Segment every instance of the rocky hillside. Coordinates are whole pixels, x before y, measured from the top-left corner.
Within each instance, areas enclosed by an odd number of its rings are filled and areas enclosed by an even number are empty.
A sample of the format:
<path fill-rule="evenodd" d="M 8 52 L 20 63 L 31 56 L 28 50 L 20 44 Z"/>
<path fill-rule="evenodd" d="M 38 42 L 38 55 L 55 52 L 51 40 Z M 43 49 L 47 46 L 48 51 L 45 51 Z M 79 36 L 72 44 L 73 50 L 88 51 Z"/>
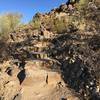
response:
<path fill-rule="evenodd" d="M 6 40 L 0 40 L 0 96 L 0 100 L 99 100 L 100 98 L 100 23 L 100 4 L 99 0 L 94 1 L 96 2 L 89 2 L 85 8 L 78 9 L 78 6 L 73 9 L 75 10 L 69 10 L 66 4 L 63 4 L 59 7 L 50 11 L 49 13 L 42 14 L 38 13 L 33 17 L 32 21 L 28 24 L 18 28 L 14 31 L 9 34 L 9 38 Z"/>

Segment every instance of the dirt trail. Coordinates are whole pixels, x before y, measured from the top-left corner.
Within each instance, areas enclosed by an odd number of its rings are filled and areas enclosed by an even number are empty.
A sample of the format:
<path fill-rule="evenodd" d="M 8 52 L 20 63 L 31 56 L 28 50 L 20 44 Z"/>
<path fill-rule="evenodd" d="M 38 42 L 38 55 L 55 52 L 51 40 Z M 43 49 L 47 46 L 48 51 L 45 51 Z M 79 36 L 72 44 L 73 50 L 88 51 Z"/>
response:
<path fill-rule="evenodd" d="M 80 10 L 76 9 L 74 11 L 70 11 L 66 8 L 66 4 L 61 5 L 60 7 L 52 10 L 51 12 L 44 14 L 37 13 L 34 17 L 39 19 L 41 23 L 40 27 L 36 29 L 30 24 L 20 27 L 14 31 L 9 34 L 9 39 L 6 41 L 1 40 L 0 43 L 0 100 L 99 100 L 100 98 L 100 41 L 100 7 L 96 0 L 96 3 L 91 3 L 84 8 Z M 33 21 L 34 23 L 34 18 Z"/>

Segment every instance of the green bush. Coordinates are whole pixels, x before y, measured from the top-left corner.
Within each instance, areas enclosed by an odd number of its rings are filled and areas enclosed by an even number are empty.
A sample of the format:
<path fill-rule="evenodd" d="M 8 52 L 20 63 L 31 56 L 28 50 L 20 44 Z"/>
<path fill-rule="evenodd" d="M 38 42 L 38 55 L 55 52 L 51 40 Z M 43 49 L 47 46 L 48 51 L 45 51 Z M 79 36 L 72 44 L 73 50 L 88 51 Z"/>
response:
<path fill-rule="evenodd" d="M 7 37 L 8 33 L 12 31 L 20 25 L 21 21 L 21 16 L 22 18 L 21 14 L 15 13 L 5 13 L 7 14 L 0 15 L 0 37 Z"/>
<path fill-rule="evenodd" d="M 54 26 L 53 29 L 54 27 L 53 31 L 54 30 L 58 33 L 60 33 L 66 30 L 66 27 L 67 23 L 61 18 L 62 19 L 58 19 L 54 20 Z"/>
<path fill-rule="evenodd" d="M 38 17 L 34 17 L 32 21 L 30 23 L 33 27 L 35 29 L 40 29 L 41 23 L 40 19 Z"/>

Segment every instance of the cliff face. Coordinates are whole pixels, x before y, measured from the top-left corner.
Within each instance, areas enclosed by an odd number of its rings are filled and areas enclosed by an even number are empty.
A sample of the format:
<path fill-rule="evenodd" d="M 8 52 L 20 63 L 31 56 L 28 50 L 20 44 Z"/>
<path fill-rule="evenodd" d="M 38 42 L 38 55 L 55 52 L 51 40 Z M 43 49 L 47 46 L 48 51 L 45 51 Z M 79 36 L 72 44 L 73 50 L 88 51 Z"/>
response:
<path fill-rule="evenodd" d="M 100 98 L 100 23 L 100 11 L 99 0 L 96 0 L 95 3 L 89 3 L 86 7 L 81 9 L 77 9 L 78 7 L 73 10 L 68 10 L 67 4 L 62 4 L 59 8 L 53 9 L 51 12 L 44 14 L 37 13 L 33 18 L 31 23 L 17 29 L 13 32 L 9 34 L 9 38 L 6 42 L 1 40 L 0 45 L 0 62 L 1 60 L 0 67 L 0 99 L 3 100 L 59 100 L 57 99 L 66 100 L 99 100 Z"/>

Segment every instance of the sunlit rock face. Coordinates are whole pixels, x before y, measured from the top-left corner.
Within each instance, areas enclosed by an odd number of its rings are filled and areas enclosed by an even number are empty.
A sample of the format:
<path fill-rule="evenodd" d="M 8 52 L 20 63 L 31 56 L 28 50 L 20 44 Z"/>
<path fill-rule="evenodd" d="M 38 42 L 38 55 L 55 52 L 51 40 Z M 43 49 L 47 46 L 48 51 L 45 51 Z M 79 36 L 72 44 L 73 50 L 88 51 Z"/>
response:
<path fill-rule="evenodd" d="M 37 13 L 33 18 L 32 22 L 28 24 L 18 28 L 14 31 L 9 34 L 9 40 L 0 41 L 0 99 L 3 100 L 61 100 L 99 100 L 100 98 L 100 42 L 100 23 L 99 25 L 100 19 L 100 13 L 99 0 L 96 0 L 94 4 L 94 2 L 87 3 L 88 1 L 84 1 L 80 0 L 79 4 L 78 3 L 73 6 L 75 6 L 73 10 L 69 10 L 67 5 L 64 4 L 48 13 L 44 14 Z M 79 5 L 83 5 L 85 2 L 87 6 L 81 9 L 78 9 Z"/>

